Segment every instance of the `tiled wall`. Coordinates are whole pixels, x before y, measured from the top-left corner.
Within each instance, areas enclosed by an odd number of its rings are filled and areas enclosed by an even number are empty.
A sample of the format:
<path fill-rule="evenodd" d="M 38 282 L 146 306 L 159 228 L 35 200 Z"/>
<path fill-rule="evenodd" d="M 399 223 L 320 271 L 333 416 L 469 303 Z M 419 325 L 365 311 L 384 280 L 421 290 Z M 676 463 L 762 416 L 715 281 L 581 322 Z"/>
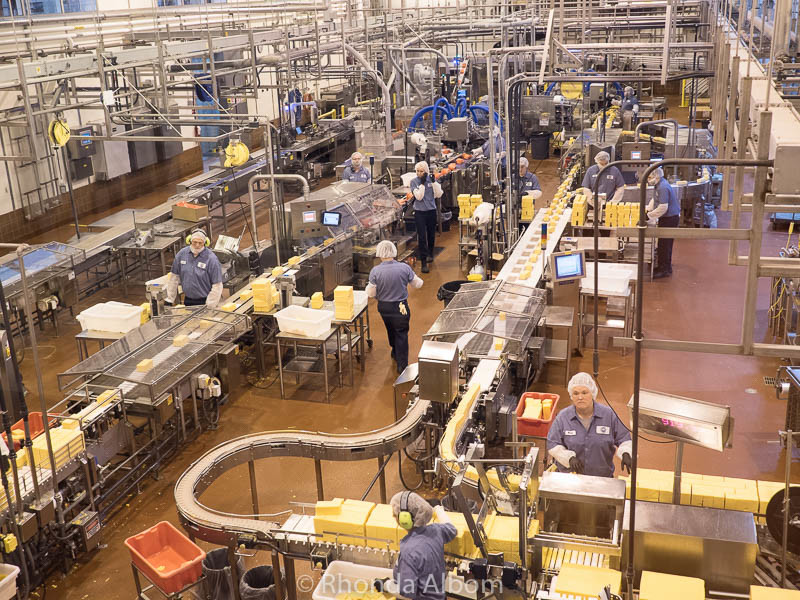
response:
<path fill-rule="evenodd" d="M 196 146 L 166 161 L 158 163 L 108 181 L 99 181 L 74 189 L 74 196 L 80 219 L 91 213 L 108 209 L 141 195 L 168 182 L 184 178 L 203 169 L 200 147 Z M 8 243 L 17 242 L 26 242 L 31 236 L 38 235 L 73 221 L 69 195 L 65 192 L 59 205 L 30 221 L 26 220 L 23 209 L 18 209 L 0 216 L 0 241 Z"/>

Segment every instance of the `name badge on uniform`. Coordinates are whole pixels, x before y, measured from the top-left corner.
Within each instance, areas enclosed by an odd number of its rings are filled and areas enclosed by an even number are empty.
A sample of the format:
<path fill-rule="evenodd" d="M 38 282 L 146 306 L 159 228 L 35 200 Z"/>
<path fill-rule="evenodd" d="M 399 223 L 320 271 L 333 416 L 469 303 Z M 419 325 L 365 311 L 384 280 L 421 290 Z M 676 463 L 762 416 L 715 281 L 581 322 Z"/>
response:
<path fill-rule="evenodd" d="M 206 263 L 200 262 L 198 262 L 197 265 L 199 268 L 204 269 L 207 267 Z"/>
<path fill-rule="evenodd" d="M 182 265 L 184 265 L 188 262 L 186 260 L 182 260 L 180 261 Z"/>
<path fill-rule="evenodd" d="M 576 436 L 577 434 L 576 430 L 565 430 L 564 433 L 565 436 Z"/>
<path fill-rule="evenodd" d="M 610 433 L 610 427 L 606 426 L 599 426 L 599 424 L 596 428 L 596 433 L 598 434 L 609 435 Z"/>

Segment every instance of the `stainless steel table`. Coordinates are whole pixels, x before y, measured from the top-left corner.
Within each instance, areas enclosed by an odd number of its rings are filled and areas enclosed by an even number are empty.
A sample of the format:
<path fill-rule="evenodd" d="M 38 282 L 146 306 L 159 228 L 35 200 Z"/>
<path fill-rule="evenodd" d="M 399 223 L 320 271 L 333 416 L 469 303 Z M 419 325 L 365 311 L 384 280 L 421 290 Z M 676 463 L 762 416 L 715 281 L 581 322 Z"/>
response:
<path fill-rule="evenodd" d="M 75 335 L 78 350 L 79 362 L 83 361 L 90 356 L 87 345 L 87 341 L 97 341 L 100 349 L 104 348 L 106 342 L 113 342 L 118 340 L 125 336 L 125 333 L 115 332 L 106 332 L 91 330 L 84 330 Z"/>
<path fill-rule="evenodd" d="M 323 375 L 326 402 L 330 402 L 329 372 L 328 363 L 329 350 L 333 350 L 335 354 L 338 372 L 339 385 L 343 386 L 342 360 L 345 352 L 349 353 L 351 372 L 352 378 L 352 364 L 353 356 L 352 345 L 348 345 L 347 350 L 343 350 L 341 326 L 335 325 L 320 336 L 310 337 L 283 332 L 279 332 L 276 337 L 281 397 L 285 399 L 284 373 L 294 373 L 299 386 L 300 375 Z M 294 349 L 294 357 L 284 366 L 281 345 L 291 345 Z M 303 347 L 311 348 L 313 352 L 303 356 L 297 351 Z"/>

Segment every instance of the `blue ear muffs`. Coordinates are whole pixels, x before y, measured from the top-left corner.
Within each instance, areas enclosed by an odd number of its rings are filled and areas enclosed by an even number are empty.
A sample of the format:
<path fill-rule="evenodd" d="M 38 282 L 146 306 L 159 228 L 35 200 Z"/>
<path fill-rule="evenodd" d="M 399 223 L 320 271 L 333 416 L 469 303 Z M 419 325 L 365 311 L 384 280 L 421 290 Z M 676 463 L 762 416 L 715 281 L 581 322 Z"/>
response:
<path fill-rule="evenodd" d="M 208 236 L 203 229 L 196 229 L 191 231 L 189 235 L 186 237 L 186 241 L 187 245 L 191 245 L 191 239 L 195 233 L 202 233 L 204 237 L 204 244 L 206 247 L 210 247 L 210 240 Z"/>
<path fill-rule="evenodd" d="M 406 530 L 411 530 L 413 527 L 413 516 L 409 510 L 408 502 L 411 492 L 407 491 L 401 496 L 400 511 L 397 518 L 399 526 Z"/>

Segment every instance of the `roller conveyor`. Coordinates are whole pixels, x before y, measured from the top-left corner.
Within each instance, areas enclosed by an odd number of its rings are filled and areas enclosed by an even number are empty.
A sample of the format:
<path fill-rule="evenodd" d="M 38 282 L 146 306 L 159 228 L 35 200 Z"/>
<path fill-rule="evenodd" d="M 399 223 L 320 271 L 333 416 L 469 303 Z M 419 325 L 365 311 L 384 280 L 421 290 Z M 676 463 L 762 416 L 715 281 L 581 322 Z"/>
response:
<path fill-rule="evenodd" d="M 402 419 L 384 428 L 358 434 L 346 435 L 301 431 L 274 431 L 248 435 L 224 443 L 211 450 L 196 461 L 181 475 L 175 486 L 175 502 L 182 525 L 195 537 L 211 543 L 230 546 L 240 544 L 239 535 L 255 536 L 257 542 L 263 542 L 271 538 L 276 524 L 251 518 L 235 516 L 208 508 L 198 501 L 198 497 L 223 473 L 232 467 L 257 459 L 291 456 L 336 461 L 365 460 L 388 455 L 405 447 L 417 438 L 422 430 L 424 418 L 431 403 L 417 399 Z"/>

